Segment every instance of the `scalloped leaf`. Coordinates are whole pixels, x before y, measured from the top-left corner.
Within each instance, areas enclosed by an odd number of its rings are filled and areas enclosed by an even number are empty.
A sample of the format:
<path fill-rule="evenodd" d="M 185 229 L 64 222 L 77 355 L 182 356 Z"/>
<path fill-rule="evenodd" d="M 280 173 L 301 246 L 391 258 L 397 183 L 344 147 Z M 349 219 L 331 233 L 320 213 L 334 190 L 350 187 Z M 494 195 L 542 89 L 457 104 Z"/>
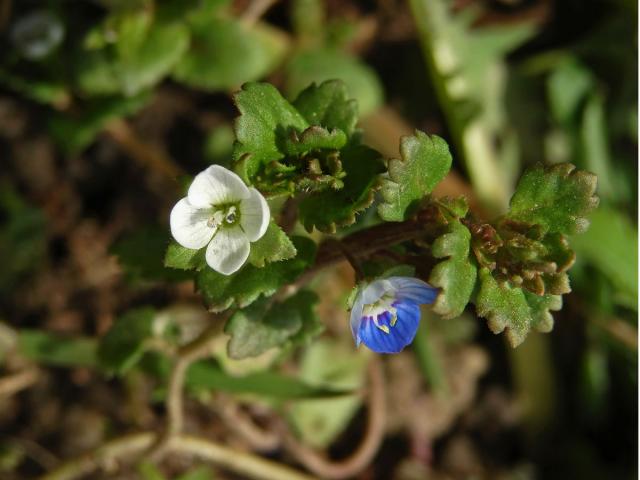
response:
<path fill-rule="evenodd" d="M 358 118 L 358 103 L 348 95 L 346 84 L 340 80 L 328 80 L 319 85 L 313 83 L 299 94 L 293 104 L 311 125 L 318 125 L 330 129 L 341 129 L 348 137 L 354 133 Z"/>
<path fill-rule="evenodd" d="M 489 327 L 496 334 L 505 331 L 510 345 L 515 347 L 522 343 L 532 328 L 542 332 L 548 332 L 552 330 L 553 324 L 553 318 L 550 312 L 559 310 L 562 306 L 562 297 L 557 295 L 546 295 L 538 296 L 517 287 L 511 287 L 505 282 L 502 286 L 497 282 L 488 269 L 482 268 L 479 273 L 480 287 L 476 301 L 476 306 L 478 315 L 487 319 Z"/>
<path fill-rule="evenodd" d="M 344 187 L 338 191 L 326 191 L 308 196 L 301 201 L 299 207 L 300 220 L 310 233 L 314 227 L 323 232 L 335 233 L 337 226 L 346 226 L 355 223 L 357 214 L 371 205 L 374 199 L 374 194 L 378 187 L 379 174 L 385 169 L 378 152 L 363 145 L 350 145 L 341 151 L 341 160 L 346 176 L 344 180 Z"/>
<path fill-rule="evenodd" d="M 254 303 L 249 307 L 234 314 L 225 326 L 225 332 L 231 336 L 227 348 L 230 358 L 239 359 L 257 356 L 272 348 L 283 346 L 292 342 L 304 342 L 307 337 L 306 333 L 310 330 L 317 332 L 318 321 L 314 313 L 314 308 L 319 299 L 314 292 L 302 290 L 283 301 L 272 305 L 266 300 Z"/>
<path fill-rule="evenodd" d="M 378 212 L 381 218 L 386 221 L 402 221 L 407 219 L 415 210 L 422 199 L 433 191 L 436 185 L 446 176 L 450 169 L 452 160 L 448 145 L 443 139 L 434 135 L 430 136 L 416 129 L 415 135 L 402 137 L 400 147 L 401 159 L 390 159 L 388 165 L 388 176 L 383 177 L 383 183 L 381 191 L 383 201 L 378 207 Z"/>
<path fill-rule="evenodd" d="M 566 234 L 583 233 L 588 227 L 589 223 L 585 216 L 598 205 L 599 199 L 595 194 L 597 183 L 597 179 L 595 175 L 589 172 L 575 169 L 574 165 L 565 163 L 546 167 L 538 165 L 524 173 L 511 200 L 510 207 L 507 217 L 514 220 L 527 223 L 541 225 L 544 231 L 555 232 Z"/>
<path fill-rule="evenodd" d="M 295 131 L 291 131 L 289 136 L 283 141 L 282 149 L 287 156 L 301 156 L 313 150 L 327 149 L 338 150 L 345 146 L 347 142 L 347 136 L 342 130 L 336 129 L 328 130 L 324 127 L 313 125 L 299 134 Z"/>
<path fill-rule="evenodd" d="M 213 312 L 219 312 L 234 306 L 242 309 L 254 302 L 262 295 L 267 296 L 272 295 L 282 286 L 295 280 L 314 260 L 316 247 L 313 241 L 304 237 L 293 237 L 292 241 L 298 255 L 291 259 L 267 264 L 263 269 L 247 264 L 234 274 L 229 276 L 223 275 L 209 268 L 201 270 L 196 277 L 196 290 L 200 292 L 207 307 Z"/>
<path fill-rule="evenodd" d="M 436 239 L 432 246 L 432 253 L 435 258 L 447 258 L 435 266 L 430 275 L 429 282 L 432 286 L 442 288 L 433 306 L 433 311 L 447 319 L 459 316 L 464 310 L 468 303 L 476 283 L 477 273 L 477 268 L 470 258 L 470 249 L 471 235 L 468 229 L 456 219 L 448 225 L 447 233 Z"/>
<path fill-rule="evenodd" d="M 237 143 L 234 149 L 234 159 L 239 162 L 242 158 L 242 167 L 239 173 L 249 181 L 258 171 L 261 165 L 285 157 L 280 147 L 291 130 L 303 131 L 310 126 L 302 115 L 284 98 L 274 86 L 266 83 L 249 83 L 244 85 L 241 90 L 234 95 L 234 100 L 241 115 L 236 119 L 235 128 Z"/>
<path fill-rule="evenodd" d="M 268 263 L 290 259 L 296 256 L 297 251 L 291 240 L 281 228 L 271 219 L 266 234 L 256 242 L 250 244 L 250 254 L 248 260 L 251 264 L 257 267 L 262 268 Z"/>
<path fill-rule="evenodd" d="M 206 248 L 198 249 L 189 249 L 184 247 L 172 240 L 169 244 L 165 253 L 164 262 L 165 267 L 182 270 L 200 270 L 207 267 L 205 256 Z"/>

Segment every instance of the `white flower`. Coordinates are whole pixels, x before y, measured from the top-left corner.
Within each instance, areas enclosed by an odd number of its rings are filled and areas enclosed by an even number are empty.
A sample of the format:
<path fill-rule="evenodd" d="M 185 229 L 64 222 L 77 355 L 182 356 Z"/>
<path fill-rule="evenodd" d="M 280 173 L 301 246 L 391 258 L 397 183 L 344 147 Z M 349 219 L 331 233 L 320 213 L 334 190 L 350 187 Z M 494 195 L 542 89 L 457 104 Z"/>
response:
<path fill-rule="evenodd" d="M 230 275 L 237 271 L 245 263 L 250 251 L 250 242 L 255 242 L 265 234 L 270 220 L 269 206 L 263 196 L 254 188 L 247 187 L 237 174 L 221 166 L 213 165 L 197 175 L 190 186 L 187 196 L 179 201 L 172 210 L 170 216 L 170 223 L 172 235 L 181 246 L 191 249 L 199 249 L 207 246 L 206 261 L 209 266 L 221 274 Z"/>

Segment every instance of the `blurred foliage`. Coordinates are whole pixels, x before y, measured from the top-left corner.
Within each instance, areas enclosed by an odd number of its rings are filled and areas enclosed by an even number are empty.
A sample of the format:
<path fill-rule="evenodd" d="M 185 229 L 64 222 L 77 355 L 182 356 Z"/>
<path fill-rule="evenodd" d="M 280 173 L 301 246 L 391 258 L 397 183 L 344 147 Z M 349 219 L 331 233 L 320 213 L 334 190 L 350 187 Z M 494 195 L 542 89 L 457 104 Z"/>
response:
<path fill-rule="evenodd" d="M 410 350 L 397 357 L 403 363 L 401 378 L 389 378 L 390 386 L 429 412 L 441 401 L 453 406 L 458 378 L 449 372 L 453 354 L 479 344 L 493 362 L 462 422 L 450 418 L 441 440 L 424 435 L 420 418 L 400 428 L 394 423 L 374 467 L 382 478 L 410 478 L 388 471 L 403 459 L 435 458 L 424 476 L 484 474 L 491 478 L 633 478 L 636 466 L 638 261 L 637 214 L 637 3 L 624 0 L 502 2 L 421 0 L 407 2 L 328 2 L 305 0 L 279 3 L 257 19 L 245 16 L 254 2 L 223 0 L 105 0 L 88 2 L 8 2 L 0 6 L 0 308 L 0 365 L 5 376 L 36 364 L 60 390 L 42 384 L 3 405 L 0 425 L 9 432 L 0 444 L 0 476 L 34 471 L 33 453 L 10 436 L 42 441 L 63 456 L 67 454 L 54 443 L 74 436 L 40 426 L 48 414 L 67 424 L 57 405 L 73 406 L 110 392 L 110 433 L 124 430 L 129 408 L 164 399 L 176 354 L 210 326 L 219 326 L 210 357 L 191 364 L 184 383 L 191 398 L 215 411 L 216 392 L 266 417 L 282 415 L 300 443 L 331 453 L 354 450 L 348 443 L 359 430 L 369 351 L 352 349 L 348 335 L 344 280 L 338 274 L 298 287 L 307 270 L 326 257 L 325 233 L 344 240 L 370 226 L 419 221 L 429 226 L 417 240 L 400 242 L 362 262 L 366 273 L 380 273 L 399 263 L 441 289 Z M 137 145 L 166 148 L 178 174 L 193 174 L 213 162 L 231 168 L 268 197 L 273 216 L 266 235 L 252 245 L 248 263 L 233 276 L 222 276 L 206 266 L 203 251 L 185 249 L 171 240 L 166 225 L 167 206 L 177 198 L 152 165 L 130 161 L 131 147 L 116 156 L 107 132 L 114 121 L 141 133 Z M 220 478 L 215 470 L 194 465 L 179 472 L 143 461 L 135 467 L 140 478 L 191 480 Z M 399 131 L 389 107 L 412 119 L 419 130 L 400 141 L 398 154 L 381 153 L 364 144 L 361 128 L 395 145 Z M 469 181 L 472 196 L 439 197 L 451 167 Z M 25 148 L 48 134 L 58 147 L 48 165 Z M 192 284 L 210 312 L 230 311 L 225 322 L 201 309 L 185 311 Z M 116 180 L 99 198 L 96 219 L 85 187 Z M 485 317 L 493 333 L 504 332 L 511 345 L 525 344 L 508 353 L 475 316 Z M 474 446 L 452 470 L 453 446 L 462 437 Z M 85 238 L 89 216 L 103 236 Z M 428 420 L 435 427 L 448 421 L 443 413 Z M 26 124 L 12 109 L 14 104 L 29 115 Z M 503 389 L 515 399 L 500 400 Z"/>

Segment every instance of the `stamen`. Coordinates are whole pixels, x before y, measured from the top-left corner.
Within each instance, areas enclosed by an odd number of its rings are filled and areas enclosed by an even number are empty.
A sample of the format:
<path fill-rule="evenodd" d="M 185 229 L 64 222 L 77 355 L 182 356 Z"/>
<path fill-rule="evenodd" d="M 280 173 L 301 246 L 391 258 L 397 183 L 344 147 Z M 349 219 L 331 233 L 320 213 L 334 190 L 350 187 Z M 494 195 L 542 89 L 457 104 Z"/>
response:
<path fill-rule="evenodd" d="M 235 206 L 231 206 L 227 212 L 225 219 L 226 222 L 230 224 L 234 223 L 236 220 L 236 208 Z"/>

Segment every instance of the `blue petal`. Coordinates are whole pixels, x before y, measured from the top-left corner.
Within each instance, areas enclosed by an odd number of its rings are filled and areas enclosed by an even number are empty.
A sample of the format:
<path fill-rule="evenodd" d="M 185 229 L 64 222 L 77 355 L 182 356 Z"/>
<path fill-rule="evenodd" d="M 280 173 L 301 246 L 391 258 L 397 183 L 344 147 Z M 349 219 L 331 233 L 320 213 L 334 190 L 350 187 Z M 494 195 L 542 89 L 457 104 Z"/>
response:
<path fill-rule="evenodd" d="M 400 300 L 407 300 L 419 304 L 430 304 L 434 302 L 438 294 L 438 289 L 431 286 L 425 282 L 416 278 L 404 277 L 391 277 L 387 279 L 396 290 L 395 297 Z"/>
<path fill-rule="evenodd" d="M 393 304 L 397 311 L 397 321 L 393 327 L 390 326 L 391 315 L 387 312 L 379 316 L 379 324 L 389 326 L 389 333 L 386 333 L 376 326 L 373 320 L 368 318 L 362 318 L 358 335 L 358 339 L 362 341 L 365 345 L 375 352 L 380 353 L 398 353 L 407 345 L 413 341 L 419 324 L 420 316 L 420 310 L 417 304 L 410 302 L 397 302 Z"/>

